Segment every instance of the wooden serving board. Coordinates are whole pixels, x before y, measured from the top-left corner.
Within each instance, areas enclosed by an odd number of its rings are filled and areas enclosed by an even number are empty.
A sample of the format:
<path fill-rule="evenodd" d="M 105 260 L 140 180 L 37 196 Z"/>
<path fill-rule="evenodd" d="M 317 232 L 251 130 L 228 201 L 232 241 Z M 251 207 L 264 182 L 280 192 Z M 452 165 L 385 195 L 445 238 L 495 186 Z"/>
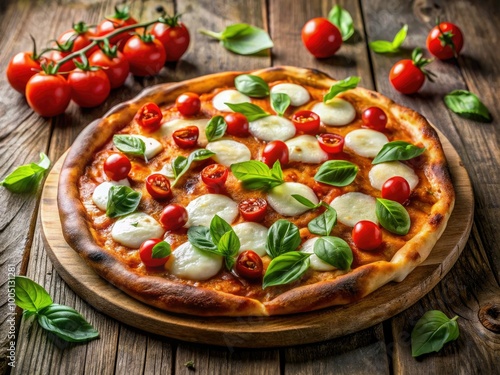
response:
<path fill-rule="evenodd" d="M 60 171 L 65 155 L 55 164 L 45 183 L 41 204 L 41 218 L 47 253 L 57 271 L 75 292 L 98 310 L 122 322 L 146 331 L 185 341 L 236 347 L 275 347 L 318 342 L 356 332 L 381 322 L 403 311 L 424 296 L 446 275 L 458 258 L 468 238 L 472 226 L 474 201 L 472 189 L 468 175 L 456 151 L 447 139 L 440 133 L 456 192 L 456 203 L 447 228 L 427 259 L 402 282 L 388 284 L 356 303 L 307 313 L 274 317 L 197 317 L 164 312 L 139 302 L 100 278 L 64 240 L 57 207 L 57 185 Z"/>

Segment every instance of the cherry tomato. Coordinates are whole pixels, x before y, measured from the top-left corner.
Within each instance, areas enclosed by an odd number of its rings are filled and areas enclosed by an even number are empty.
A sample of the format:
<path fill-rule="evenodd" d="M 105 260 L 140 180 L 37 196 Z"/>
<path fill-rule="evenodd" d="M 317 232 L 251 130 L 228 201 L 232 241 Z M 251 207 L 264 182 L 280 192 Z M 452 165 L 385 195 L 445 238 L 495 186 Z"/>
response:
<path fill-rule="evenodd" d="M 146 189 L 153 198 L 157 200 L 164 200 L 172 196 L 172 193 L 169 180 L 165 175 L 158 173 L 153 173 L 146 178 Z"/>
<path fill-rule="evenodd" d="M 319 116 L 315 113 L 311 111 L 307 110 L 302 110 L 295 113 L 292 118 L 292 121 L 298 131 L 309 134 L 315 134 L 318 132 L 320 125 L 320 120 Z"/>
<path fill-rule="evenodd" d="M 143 105 L 139 110 L 135 116 L 135 120 L 137 121 L 140 126 L 149 132 L 153 132 L 159 129 L 161 125 L 162 117 L 163 117 L 162 112 L 158 105 L 152 102 L 150 102 Z"/>
<path fill-rule="evenodd" d="M 137 22 L 129 13 L 128 7 L 125 7 L 122 9 L 115 8 L 115 14 L 110 17 L 108 17 L 99 24 L 96 29 L 96 35 L 101 36 L 106 35 L 114 31 L 118 28 L 136 24 Z M 123 47 L 124 43 L 132 36 L 133 30 L 130 30 L 125 32 L 111 38 L 110 43 L 114 45 L 118 45 Z"/>
<path fill-rule="evenodd" d="M 266 200 L 262 198 L 247 198 L 239 203 L 238 207 L 239 211 L 242 216 L 244 220 L 254 222 L 261 222 L 265 217 L 266 212 L 268 204 Z"/>
<path fill-rule="evenodd" d="M 10 61 L 6 71 L 7 77 L 9 83 L 13 88 L 19 92 L 25 94 L 26 86 L 30 78 L 38 72 L 41 71 L 40 60 L 33 59 L 33 53 L 29 52 L 20 52 L 13 57 Z"/>
<path fill-rule="evenodd" d="M 169 259 L 169 255 L 165 257 L 161 258 L 153 258 L 153 248 L 158 244 L 165 241 L 161 239 L 149 239 L 142 243 L 139 249 L 139 255 L 143 263 L 148 267 L 159 267 L 164 265 Z"/>
<path fill-rule="evenodd" d="M 382 233 L 378 225 L 370 221 L 364 220 L 356 223 L 352 231 L 352 237 L 355 244 L 359 249 L 369 251 L 377 249 L 382 243 Z"/>
<path fill-rule="evenodd" d="M 249 134 L 249 123 L 247 119 L 243 114 L 236 112 L 232 112 L 225 115 L 224 118 L 227 125 L 227 129 L 226 132 L 231 135 L 241 137 L 247 137 Z"/>
<path fill-rule="evenodd" d="M 389 179 L 383 184 L 381 192 L 383 198 L 395 201 L 401 204 L 403 204 L 409 199 L 411 192 L 410 186 L 406 179 L 400 176 L 396 176 Z"/>
<path fill-rule="evenodd" d="M 92 70 L 86 70 L 76 69 L 70 73 L 68 77 L 68 82 L 71 87 L 71 96 L 73 101 L 81 107 L 94 107 L 103 103 L 109 95 L 111 89 L 109 79 L 102 69 Z"/>
<path fill-rule="evenodd" d="M 125 82 L 129 74 L 130 70 L 129 64 L 127 60 L 124 56 L 120 51 L 116 51 L 116 57 L 109 56 L 103 51 L 99 49 L 92 54 L 89 58 L 89 62 L 91 66 L 99 66 L 104 68 L 103 70 L 108 77 L 112 89 L 122 86 Z"/>
<path fill-rule="evenodd" d="M 176 144 L 181 148 L 191 148 L 196 146 L 199 135 L 199 128 L 193 125 L 191 125 L 184 128 L 179 129 L 173 132 L 172 137 Z"/>
<path fill-rule="evenodd" d="M 261 259 L 258 254 L 251 250 L 246 250 L 240 253 L 235 264 L 235 268 L 238 275 L 244 278 L 254 280 L 262 277 L 263 269 L 263 264 Z"/>
<path fill-rule="evenodd" d="M 50 60 L 56 63 L 64 58 L 70 54 L 72 52 L 65 52 L 57 50 L 53 50 L 49 55 L 49 60 Z M 58 72 L 61 73 L 65 73 L 73 71 L 76 67 L 73 61 L 74 60 L 68 60 L 60 66 Z M 78 60 L 80 60 L 79 57 Z"/>
<path fill-rule="evenodd" d="M 211 164 L 203 169 L 201 173 L 202 180 L 207 187 L 212 188 L 216 188 L 224 186 L 227 179 L 229 173 L 228 168 L 220 164 Z"/>
<path fill-rule="evenodd" d="M 166 60 L 166 55 L 165 50 L 160 41 L 153 39 L 149 33 L 144 36 L 135 35 L 128 39 L 123 48 L 123 52 L 130 65 L 130 70 L 133 75 L 140 76 L 153 76 L 160 72 Z"/>
<path fill-rule="evenodd" d="M 166 206 L 163 210 L 160 217 L 160 222 L 163 227 L 167 230 L 176 230 L 181 228 L 187 223 L 188 219 L 188 214 L 186 209 L 182 205 L 173 203 Z"/>
<path fill-rule="evenodd" d="M 45 117 L 49 117 L 58 115 L 64 112 L 68 105 L 71 99 L 71 88 L 68 82 L 60 75 L 48 75 L 42 72 L 40 72 L 31 77 L 26 86 L 26 98 L 31 108 L 37 113 Z"/>
<path fill-rule="evenodd" d="M 198 94 L 190 92 L 186 92 L 177 97 L 176 102 L 176 108 L 182 115 L 187 116 L 192 116 L 197 114 L 200 110 L 201 106 L 201 102 Z"/>
<path fill-rule="evenodd" d="M 104 163 L 103 168 L 105 173 L 111 180 L 118 181 L 125 179 L 128 175 L 131 169 L 131 163 L 127 156 L 120 153 L 114 153 L 107 157 Z"/>
<path fill-rule="evenodd" d="M 264 148 L 261 159 L 263 162 L 271 168 L 278 159 L 282 166 L 288 164 L 289 160 L 289 151 L 288 147 L 284 142 L 279 140 L 275 140 L 268 143 Z"/>
<path fill-rule="evenodd" d="M 387 123 L 387 116 L 381 108 L 377 107 L 369 107 L 363 111 L 362 116 L 362 120 L 364 124 L 364 127 L 370 128 L 374 130 L 383 132 Z"/>
<path fill-rule="evenodd" d="M 70 52 L 78 51 L 88 46 L 92 42 L 91 38 L 96 36 L 94 32 L 92 32 L 86 24 L 82 22 L 80 22 L 73 25 L 73 29 L 67 31 L 61 34 L 57 41 L 61 45 L 66 45 L 70 41 L 74 42 Z M 85 53 L 89 56 L 99 48 L 95 46 Z"/>
<path fill-rule="evenodd" d="M 396 90 L 404 94 L 411 94 L 417 92 L 422 86 L 425 80 L 425 75 L 418 67 L 414 65 L 413 61 L 408 59 L 404 59 L 396 63 L 391 69 L 389 77 L 391 83 Z"/>
<path fill-rule="evenodd" d="M 324 18 L 314 18 L 307 22 L 302 29 L 302 40 L 305 46 L 310 53 L 317 58 L 326 58 L 334 55 L 340 47 L 342 43 L 342 36 L 338 28 L 333 24 Z"/>
<path fill-rule="evenodd" d="M 430 31 L 427 37 L 426 44 L 430 53 L 439 59 L 444 60 L 449 59 L 459 54 L 463 46 L 463 36 L 461 30 L 454 24 L 447 22 L 441 22 Z"/>
<path fill-rule="evenodd" d="M 155 23 L 151 31 L 151 32 L 163 45 L 167 54 L 167 61 L 178 61 L 188 48 L 190 41 L 190 35 L 186 26 L 182 23 L 177 22 L 177 18 L 175 17 L 168 20 L 173 20 L 172 25 L 164 23 Z"/>
<path fill-rule="evenodd" d="M 318 141 L 320 146 L 322 150 L 329 154 L 335 154 L 339 153 L 343 151 L 344 143 L 344 138 L 342 135 L 331 133 L 323 133 L 318 136 Z"/>

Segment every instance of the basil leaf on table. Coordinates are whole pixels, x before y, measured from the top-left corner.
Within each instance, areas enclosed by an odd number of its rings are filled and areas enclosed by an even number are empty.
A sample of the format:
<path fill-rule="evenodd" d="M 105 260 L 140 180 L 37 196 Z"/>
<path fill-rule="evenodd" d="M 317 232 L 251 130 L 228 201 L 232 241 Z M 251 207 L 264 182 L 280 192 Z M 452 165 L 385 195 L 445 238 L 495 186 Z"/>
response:
<path fill-rule="evenodd" d="M 33 191 L 37 188 L 43 178 L 51 163 L 46 154 L 40 152 L 40 161 L 37 163 L 32 163 L 24 165 L 18 167 L 1 181 L 0 184 L 13 193 L 25 193 Z"/>
<path fill-rule="evenodd" d="M 332 236 L 326 236 L 318 238 L 314 245 L 314 253 L 323 261 L 341 270 L 347 270 L 350 268 L 353 261 L 353 254 L 351 248 L 343 239 Z"/>
<path fill-rule="evenodd" d="M 211 118 L 206 127 L 205 132 L 208 141 L 210 142 L 214 140 L 216 140 L 224 136 L 225 133 L 227 128 L 227 124 L 222 116 L 218 115 Z"/>
<path fill-rule="evenodd" d="M 194 161 L 201 161 L 211 157 L 216 154 L 206 149 L 199 149 L 194 151 L 189 155 L 187 159 L 182 156 L 178 156 L 172 163 L 172 168 L 176 176 L 174 180 L 171 185 L 173 187 L 179 180 L 189 169 L 191 165 Z"/>
<path fill-rule="evenodd" d="M 108 200 L 106 214 L 108 217 L 113 218 L 126 215 L 134 212 L 137 208 L 140 202 L 142 194 L 141 192 L 138 192 L 127 186 L 120 185 L 116 185 L 111 187 L 108 193 Z"/>
<path fill-rule="evenodd" d="M 325 212 L 313 219 L 308 223 L 308 228 L 311 233 L 316 234 L 322 236 L 328 236 L 331 232 L 337 221 L 337 213 L 335 209 L 329 205 L 325 205 L 326 209 L 327 208 Z"/>
<path fill-rule="evenodd" d="M 404 160 L 408 160 L 421 155 L 425 150 L 425 146 L 424 148 L 420 148 L 414 145 L 404 141 L 394 141 L 385 144 L 376 156 L 372 162 L 372 164 L 378 164 L 384 162 Z"/>
<path fill-rule="evenodd" d="M 241 181 L 244 187 L 249 190 L 266 190 L 280 185 L 284 183 L 282 171 L 279 162 L 275 163 L 271 170 L 264 162 L 253 160 L 232 164 L 230 167 L 233 174 L 237 179 Z"/>
<path fill-rule="evenodd" d="M 165 241 L 162 241 L 154 245 L 152 249 L 152 253 L 151 257 L 154 259 L 163 258 L 165 258 L 171 254 L 171 247 L 169 243 Z"/>
<path fill-rule="evenodd" d="M 310 263 L 309 257 L 313 254 L 311 254 L 295 251 L 291 251 L 280 255 L 271 261 L 267 269 L 263 279 L 263 289 L 272 286 L 287 284 L 299 279 L 308 270 Z"/>
<path fill-rule="evenodd" d="M 411 222 L 407 210 L 399 203 L 388 199 L 376 198 L 376 216 L 382 227 L 392 233 L 400 235 L 406 235 L 409 231 Z"/>
<path fill-rule="evenodd" d="M 294 224 L 284 219 L 280 219 L 273 224 L 269 229 L 267 236 L 265 248 L 267 253 L 271 258 L 275 258 L 282 254 L 296 250 L 299 245 L 300 245 L 301 241 L 300 233 L 298 227 Z"/>
<path fill-rule="evenodd" d="M 331 160 L 322 164 L 316 173 L 314 177 L 316 181 L 334 186 L 341 187 L 346 186 L 353 182 L 357 174 L 359 169 L 356 165 L 352 163 L 347 161 L 337 160 Z"/>
<path fill-rule="evenodd" d="M 268 96 L 270 92 L 269 85 L 260 77 L 253 75 L 248 74 L 244 74 L 236 77 L 234 81 L 236 89 L 240 92 L 251 97 L 255 97 L 259 98 Z"/>
<path fill-rule="evenodd" d="M 357 76 L 351 76 L 339 81 L 330 87 L 329 92 L 323 96 L 323 102 L 325 103 L 332 99 L 339 94 L 348 90 L 356 88 L 361 78 Z"/>
<path fill-rule="evenodd" d="M 327 18 L 332 23 L 338 27 L 341 33 L 343 41 L 347 41 L 354 33 L 354 27 L 352 18 L 349 12 L 343 8 L 339 5 L 335 5 L 330 11 Z"/>
<path fill-rule="evenodd" d="M 465 118 L 482 122 L 491 122 L 492 120 L 491 114 L 487 108 L 476 95 L 466 90 L 455 90 L 445 96 L 444 99 L 446 106 L 455 113 Z"/>
<path fill-rule="evenodd" d="M 276 113 L 280 116 L 283 116 L 286 110 L 289 106 L 291 102 L 290 96 L 284 93 L 271 93 L 271 106 Z"/>
<path fill-rule="evenodd" d="M 434 352 L 438 352 L 446 343 L 455 340 L 459 337 L 459 328 L 456 320 L 458 316 L 450 319 L 442 312 L 438 310 L 432 310 L 425 313 L 416 324 L 411 333 L 411 338 L 412 356 L 417 357 L 423 354 Z"/>
<path fill-rule="evenodd" d="M 44 308 L 52 304 L 53 302 L 49 294 L 42 286 L 28 278 L 23 276 L 15 276 L 15 304 L 26 311 L 35 312 Z"/>
<path fill-rule="evenodd" d="M 113 142 L 116 148 L 120 151 L 124 153 L 129 155 L 140 156 L 144 157 L 146 148 L 145 142 L 141 139 L 137 137 L 128 135 L 113 135 Z"/>
<path fill-rule="evenodd" d="M 399 32 L 395 36 L 392 42 L 381 40 L 374 41 L 369 43 L 370 48 L 376 53 L 384 54 L 385 53 L 394 53 L 399 51 L 399 49 L 405 40 L 407 35 L 408 25 L 405 24 Z"/>
<path fill-rule="evenodd" d="M 225 264 L 228 270 L 231 270 L 233 267 L 235 262 L 235 258 L 240 248 L 240 241 L 238 237 L 235 232 L 232 230 L 225 233 L 220 239 L 218 245 L 218 249 L 221 254 L 225 257 Z"/>
<path fill-rule="evenodd" d="M 231 109 L 236 112 L 243 114 L 247 119 L 250 122 L 266 117 L 270 116 L 271 114 L 265 111 L 259 106 L 252 103 L 224 103 Z"/>

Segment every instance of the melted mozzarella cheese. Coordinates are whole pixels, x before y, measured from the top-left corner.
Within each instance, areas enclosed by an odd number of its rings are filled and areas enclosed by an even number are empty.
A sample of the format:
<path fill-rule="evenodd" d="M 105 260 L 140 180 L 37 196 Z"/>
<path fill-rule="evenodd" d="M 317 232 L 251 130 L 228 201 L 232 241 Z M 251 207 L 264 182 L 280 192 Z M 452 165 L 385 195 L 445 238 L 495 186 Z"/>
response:
<path fill-rule="evenodd" d="M 374 158 L 379 152 L 385 144 L 389 142 L 387 137 L 382 133 L 374 130 L 368 129 L 358 129 L 353 131 L 352 131 L 345 136 L 345 145 L 357 154 L 361 156 L 366 157 Z"/>
<path fill-rule="evenodd" d="M 299 162 L 315 164 L 318 164 L 328 160 L 328 154 L 322 150 L 319 145 L 318 141 L 314 136 L 310 135 L 302 135 L 286 141 L 289 151 L 289 160 Z"/>
<path fill-rule="evenodd" d="M 176 119 L 162 124 L 161 128 L 161 132 L 162 136 L 168 139 L 172 139 L 172 135 L 176 130 L 190 126 L 194 126 L 198 127 L 199 131 L 198 144 L 203 147 L 207 145 L 208 141 L 205 132 L 209 119 L 195 119 L 191 120 L 183 119 Z"/>
<path fill-rule="evenodd" d="M 199 250 L 192 246 L 189 242 L 185 242 L 174 250 L 169 258 L 165 267 L 174 275 L 181 278 L 186 279 L 199 281 L 206 280 L 216 275 L 222 267 L 223 261 L 223 257 L 219 255 Z"/>
<path fill-rule="evenodd" d="M 278 140 L 285 141 L 293 137 L 296 131 L 295 127 L 291 121 L 285 118 L 278 116 L 272 115 L 250 122 L 249 125 L 249 132 L 255 137 L 261 140 L 269 142 L 269 141 Z"/>
<path fill-rule="evenodd" d="M 338 197 L 333 200 L 330 205 L 336 210 L 338 220 L 348 226 L 353 227 L 358 222 L 362 220 L 367 220 L 378 224 L 378 220 L 376 216 L 376 200 L 374 197 L 358 192 L 349 192 Z"/>
<path fill-rule="evenodd" d="M 343 126 L 348 124 L 353 121 L 356 116 L 356 112 L 353 106 L 347 101 L 337 98 L 335 98 L 327 103 L 319 102 L 313 106 L 312 111 L 319 115 L 322 123 L 326 125 L 333 126 Z"/>
<path fill-rule="evenodd" d="M 94 203 L 100 210 L 105 211 L 107 210 L 107 207 L 109 191 L 112 186 L 119 185 L 130 186 L 128 179 L 124 179 L 119 181 L 107 181 L 100 184 L 96 187 L 92 195 L 92 199 Z"/>
<path fill-rule="evenodd" d="M 163 147 L 161 143 L 155 139 L 153 138 L 147 137 L 140 135 L 130 135 L 131 137 L 135 137 L 140 139 L 144 141 L 146 147 L 145 148 L 145 157 L 148 161 L 162 151 Z"/>
<path fill-rule="evenodd" d="M 310 262 L 310 266 L 313 270 L 320 271 L 331 271 L 336 269 L 335 267 L 325 262 L 318 257 L 314 252 L 314 245 L 319 237 L 315 237 L 306 241 L 302 246 L 301 251 L 305 253 L 312 254 L 309 258 Z"/>
<path fill-rule="evenodd" d="M 412 190 L 415 188 L 419 181 L 418 177 L 412 168 L 398 161 L 393 161 L 391 162 L 386 162 L 378 164 L 372 167 L 369 173 L 369 179 L 372 186 L 376 189 L 381 190 L 384 183 L 389 179 L 395 176 L 399 176 L 405 178 Z"/>
<path fill-rule="evenodd" d="M 117 242 L 127 247 L 137 249 L 146 240 L 154 238 L 162 238 L 165 231 L 159 223 L 152 217 L 142 212 L 136 212 L 120 218 L 114 224 L 111 233 L 112 238 Z"/>
<path fill-rule="evenodd" d="M 249 161 L 251 158 L 251 152 L 247 146 L 239 142 L 232 140 L 227 139 L 223 139 L 208 143 L 207 147 L 205 148 L 215 153 L 216 155 L 212 157 L 216 162 L 228 167 L 232 164 L 240 162 Z"/>
<path fill-rule="evenodd" d="M 317 204 L 319 201 L 313 190 L 304 184 L 292 182 L 286 182 L 270 190 L 267 195 L 267 200 L 269 204 L 275 211 L 284 216 L 294 216 L 302 214 L 310 209 L 292 197 L 292 194 L 297 194 L 303 196 L 315 204 Z"/>
<path fill-rule="evenodd" d="M 185 227 L 196 226 L 205 226 L 209 227 L 211 221 L 216 214 L 230 224 L 233 222 L 238 215 L 238 205 L 231 199 L 225 195 L 215 194 L 205 194 L 193 200 L 187 205 L 186 209 L 188 213 L 188 221 Z"/>
<path fill-rule="evenodd" d="M 284 83 L 273 86 L 270 91 L 272 93 L 282 93 L 287 94 L 290 98 L 290 102 L 292 106 L 300 106 L 306 104 L 310 100 L 310 96 L 308 91 L 302 86 L 297 84 L 289 83 Z"/>
<path fill-rule="evenodd" d="M 233 112 L 233 110 L 228 107 L 225 103 L 237 104 L 242 103 L 251 102 L 250 97 L 238 91 L 233 89 L 228 89 L 230 90 L 225 90 L 220 92 L 213 97 L 212 103 L 215 109 L 224 112 Z"/>
<path fill-rule="evenodd" d="M 246 250 L 251 250 L 258 254 L 261 257 L 266 255 L 266 251 L 265 246 L 267 238 L 268 230 L 266 227 L 257 223 L 249 222 L 244 222 L 234 226 L 233 229 L 239 238 L 240 242 L 240 247 L 239 252 Z"/>

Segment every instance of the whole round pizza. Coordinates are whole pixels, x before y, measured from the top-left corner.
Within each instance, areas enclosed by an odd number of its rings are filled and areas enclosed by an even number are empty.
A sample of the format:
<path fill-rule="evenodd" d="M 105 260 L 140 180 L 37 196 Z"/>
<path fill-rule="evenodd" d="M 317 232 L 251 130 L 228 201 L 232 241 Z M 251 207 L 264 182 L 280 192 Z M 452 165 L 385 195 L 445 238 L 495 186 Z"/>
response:
<path fill-rule="evenodd" d="M 121 104 L 87 127 L 73 144 L 62 167 L 58 189 L 58 205 L 65 239 L 100 276 L 135 298 L 166 311 L 204 316 L 278 315 L 309 311 L 355 302 L 391 281 L 400 282 L 419 264 L 424 261 L 443 232 L 454 205 L 454 193 L 441 143 L 434 129 L 421 115 L 392 101 L 378 93 L 357 87 L 358 76 L 337 81 L 318 71 L 288 67 L 277 67 L 250 72 L 226 72 L 151 88 L 132 101 Z"/>

